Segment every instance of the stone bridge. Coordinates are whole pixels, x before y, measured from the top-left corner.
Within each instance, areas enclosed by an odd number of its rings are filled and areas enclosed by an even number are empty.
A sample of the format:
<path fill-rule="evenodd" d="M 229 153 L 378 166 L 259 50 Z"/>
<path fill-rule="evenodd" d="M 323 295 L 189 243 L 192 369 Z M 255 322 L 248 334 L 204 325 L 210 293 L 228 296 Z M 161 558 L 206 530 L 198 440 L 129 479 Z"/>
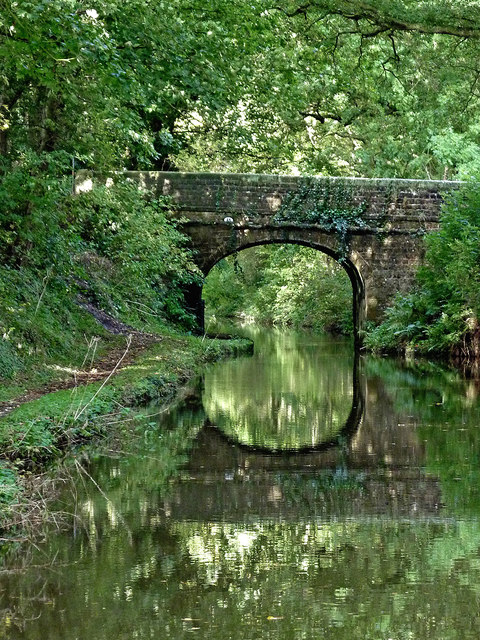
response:
<path fill-rule="evenodd" d="M 159 195 L 169 196 L 182 220 L 182 228 L 191 240 L 196 262 L 205 276 L 219 260 L 237 251 L 260 244 L 277 243 L 292 243 L 314 248 L 331 256 L 343 265 L 352 283 L 354 303 L 353 311 L 357 338 L 365 320 L 379 320 L 397 292 L 407 291 L 412 284 L 415 272 L 423 257 L 423 235 L 438 228 L 439 214 L 443 193 L 459 187 L 459 182 L 350 178 L 313 178 L 273 175 L 161 172 L 126 172 L 129 178 L 138 182 L 141 187 L 152 189 Z M 203 328 L 203 309 L 200 285 L 187 292 L 188 303 Z M 77 175 L 77 190 L 86 189 L 91 181 L 83 171 Z"/>

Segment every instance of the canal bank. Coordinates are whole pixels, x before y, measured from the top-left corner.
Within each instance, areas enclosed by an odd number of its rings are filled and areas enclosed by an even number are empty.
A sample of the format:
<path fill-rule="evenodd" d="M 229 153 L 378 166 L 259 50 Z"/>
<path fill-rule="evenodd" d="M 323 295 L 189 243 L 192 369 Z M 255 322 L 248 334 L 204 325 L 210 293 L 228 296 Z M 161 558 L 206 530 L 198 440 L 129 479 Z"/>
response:
<path fill-rule="evenodd" d="M 205 364 L 222 358 L 250 352 L 253 346 L 247 339 L 222 340 L 196 337 L 173 332 L 158 335 L 134 359 L 128 358 L 131 341 L 125 336 L 125 345 L 118 353 L 118 359 L 112 361 L 109 373 L 99 380 L 94 366 L 92 376 L 95 381 L 57 390 L 20 405 L 0 420 L 0 531 L 8 537 L 8 531 L 16 537 L 18 526 L 29 525 L 32 515 L 37 523 L 46 513 L 45 494 L 37 489 L 45 484 L 39 480 L 45 470 L 72 453 L 83 443 L 96 439 L 114 437 L 117 432 L 135 421 L 142 421 L 142 412 L 132 413 L 132 409 L 153 402 L 164 404 L 172 401 L 185 383 L 199 372 Z"/>

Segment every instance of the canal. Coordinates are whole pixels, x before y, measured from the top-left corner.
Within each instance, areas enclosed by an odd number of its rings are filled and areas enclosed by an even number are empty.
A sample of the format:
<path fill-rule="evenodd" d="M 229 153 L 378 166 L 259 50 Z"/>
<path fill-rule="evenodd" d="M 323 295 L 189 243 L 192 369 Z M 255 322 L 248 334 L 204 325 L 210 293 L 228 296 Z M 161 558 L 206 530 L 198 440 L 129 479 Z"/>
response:
<path fill-rule="evenodd" d="M 255 340 L 255 355 L 212 364 L 173 407 L 148 407 L 149 418 L 103 449 L 83 452 L 70 465 L 57 506 L 68 525 L 48 532 L 44 540 L 25 557 L 13 557 L 0 573 L 0 638 L 47 640 L 181 639 L 194 637 L 220 640 L 325 638 L 343 640 L 468 640 L 480 637 L 480 385 L 434 363 L 411 363 L 354 355 L 352 345 L 345 340 L 289 331 L 247 329 Z M 181 438 L 174 460 L 164 453 L 167 438 Z"/>

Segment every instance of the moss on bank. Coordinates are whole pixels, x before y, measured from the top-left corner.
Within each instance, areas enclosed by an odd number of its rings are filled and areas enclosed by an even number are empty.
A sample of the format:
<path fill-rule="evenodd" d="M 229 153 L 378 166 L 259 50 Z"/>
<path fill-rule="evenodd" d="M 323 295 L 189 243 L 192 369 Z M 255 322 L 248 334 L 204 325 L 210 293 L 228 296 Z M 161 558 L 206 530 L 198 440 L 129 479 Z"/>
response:
<path fill-rule="evenodd" d="M 160 403 L 170 401 L 186 381 L 198 372 L 202 365 L 220 358 L 247 352 L 251 349 L 251 343 L 243 339 L 215 340 L 170 333 L 162 336 L 160 341 L 151 346 L 131 364 L 119 369 L 115 375 L 103 381 L 54 392 L 22 405 L 0 421 L 0 528 L 6 529 L 11 526 L 14 514 L 22 509 L 24 478 L 29 474 L 43 469 L 82 442 L 114 433 L 116 429 L 130 418 L 130 409 L 154 401 Z"/>

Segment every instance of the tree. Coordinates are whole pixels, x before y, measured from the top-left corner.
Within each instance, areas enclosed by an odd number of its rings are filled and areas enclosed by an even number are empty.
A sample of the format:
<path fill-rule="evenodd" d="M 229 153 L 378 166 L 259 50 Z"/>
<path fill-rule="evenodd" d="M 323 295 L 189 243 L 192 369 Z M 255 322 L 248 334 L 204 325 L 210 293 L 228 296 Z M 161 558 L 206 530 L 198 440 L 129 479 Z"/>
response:
<path fill-rule="evenodd" d="M 478 3 L 442 2 L 402 0 L 375 2 L 318 0 L 282 3 L 280 8 L 265 0 L 240 1 L 235 3 L 192 0 L 119 2 L 106 0 L 85 4 L 76 0 L 60 0 L 37 2 L 3 0 L 0 12 L 0 76 L 1 80 L 0 151 L 4 156 L 26 148 L 37 151 L 65 150 L 86 166 L 98 168 L 180 168 L 354 174 L 370 176 L 435 177 L 452 176 L 473 170 L 478 150 Z"/>
<path fill-rule="evenodd" d="M 222 168 L 285 171 L 298 170 L 312 173 L 433 178 L 453 177 L 471 172 L 477 168 L 478 146 L 478 128 L 476 114 L 478 107 L 478 21 L 474 2 L 466 7 L 460 3 L 402 2 L 382 2 L 378 3 L 317 1 L 304 3 L 292 2 L 281 7 L 267 7 L 256 17 L 257 24 L 264 20 L 275 37 L 265 40 L 256 33 L 258 54 L 250 58 L 251 73 L 240 103 L 211 115 L 209 123 L 190 124 L 189 135 L 197 155 L 182 153 L 180 163 L 195 169 L 201 161 L 216 169 Z"/>

